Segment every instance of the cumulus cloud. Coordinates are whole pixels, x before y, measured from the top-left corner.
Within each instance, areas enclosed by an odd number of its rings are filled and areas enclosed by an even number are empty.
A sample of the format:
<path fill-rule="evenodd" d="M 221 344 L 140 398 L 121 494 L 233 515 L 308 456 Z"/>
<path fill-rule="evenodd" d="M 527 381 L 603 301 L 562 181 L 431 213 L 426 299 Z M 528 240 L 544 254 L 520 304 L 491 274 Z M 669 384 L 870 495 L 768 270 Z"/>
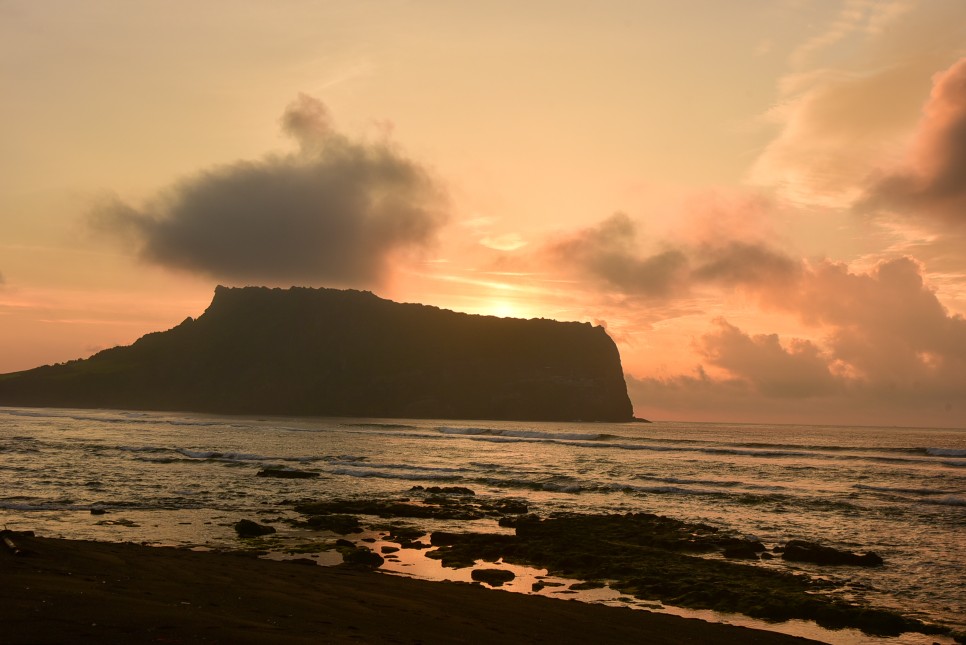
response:
<path fill-rule="evenodd" d="M 798 403 L 784 410 L 773 402 L 785 400 L 810 400 L 828 415 L 827 420 L 878 419 L 880 423 L 896 423 L 902 413 L 902 423 L 966 424 L 966 319 L 947 310 L 923 279 L 921 265 L 908 257 L 881 262 L 868 272 L 852 272 L 843 263 L 823 262 L 807 267 L 787 289 L 761 291 L 764 304 L 795 316 L 815 331 L 814 339 L 783 339 L 775 334 L 749 334 L 722 319 L 715 320 L 713 329 L 694 341 L 701 363 L 696 373 L 634 379 L 631 384 L 639 414 L 647 415 L 648 404 L 672 414 L 688 413 L 689 405 L 696 411 L 737 413 L 755 401 L 770 420 L 809 412 Z M 743 418 L 763 418 L 752 412 Z"/>
<path fill-rule="evenodd" d="M 758 240 L 744 241 L 722 238 L 676 244 L 666 243 L 657 253 L 647 254 L 640 251 L 643 243 L 639 238 L 637 225 L 627 214 L 617 213 L 598 224 L 558 239 L 548 245 L 545 250 L 553 261 L 580 275 L 588 275 L 609 287 L 628 295 L 659 299 L 685 295 L 694 285 L 709 284 L 731 287 L 780 283 L 795 278 L 799 269 L 799 263 L 781 252 Z"/>
<path fill-rule="evenodd" d="M 881 207 L 911 215 L 918 214 L 934 217 L 954 226 L 966 226 L 966 58 L 962 58 L 947 70 L 935 76 L 934 85 L 912 144 L 909 156 L 899 168 L 885 173 L 874 181 L 863 201 L 866 206 Z"/>
<path fill-rule="evenodd" d="M 703 336 L 699 342 L 700 352 L 709 363 L 725 369 L 737 378 L 746 382 L 762 395 L 772 397 L 805 397 L 828 393 L 837 388 L 836 380 L 830 370 L 828 359 L 817 346 L 807 340 L 793 339 L 787 348 L 782 346 L 777 334 L 750 336 L 720 317 L 715 320 L 716 330 Z"/>
<path fill-rule="evenodd" d="M 377 283 L 384 275 L 394 253 L 428 246 L 446 219 L 445 192 L 424 167 L 400 153 L 390 142 L 355 140 L 337 131 L 324 104 L 303 94 L 286 109 L 281 121 L 282 131 L 297 141 L 300 151 L 211 168 L 171 186 L 141 208 L 113 199 L 95 209 L 93 221 L 99 229 L 133 236 L 145 261 L 231 281 L 361 284 Z"/>

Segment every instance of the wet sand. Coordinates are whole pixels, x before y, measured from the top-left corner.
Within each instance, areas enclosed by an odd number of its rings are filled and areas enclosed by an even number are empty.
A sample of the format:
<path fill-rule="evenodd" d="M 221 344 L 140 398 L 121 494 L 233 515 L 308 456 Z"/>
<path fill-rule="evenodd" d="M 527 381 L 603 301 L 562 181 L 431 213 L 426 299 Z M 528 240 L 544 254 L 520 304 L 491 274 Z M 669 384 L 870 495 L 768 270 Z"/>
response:
<path fill-rule="evenodd" d="M 468 584 L 423 581 L 340 567 L 321 567 L 289 562 L 274 562 L 232 553 L 201 553 L 178 549 L 55 539 L 14 535 L 20 556 L 0 546 L 0 639 L 5 643 L 354 643 L 644 643 L 663 644 L 700 643 L 773 645 L 816 642 L 780 634 L 639 611 L 495 591 Z"/>

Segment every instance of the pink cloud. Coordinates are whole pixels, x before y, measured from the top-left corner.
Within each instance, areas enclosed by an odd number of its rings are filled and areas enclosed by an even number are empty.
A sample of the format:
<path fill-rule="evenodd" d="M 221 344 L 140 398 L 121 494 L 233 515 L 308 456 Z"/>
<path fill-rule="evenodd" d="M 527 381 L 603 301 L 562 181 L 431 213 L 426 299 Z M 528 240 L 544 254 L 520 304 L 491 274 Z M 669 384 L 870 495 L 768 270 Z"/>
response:
<path fill-rule="evenodd" d="M 629 387 L 639 415 L 689 419 L 711 419 L 792 420 L 806 413 L 812 421 L 921 424 L 966 426 L 966 318 L 949 312 L 923 279 L 921 266 L 909 257 L 884 261 L 865 274 L 850 271 L 843 263 L 823 262 L 805 269 L 796 281 L 788 282 L 783 289 L 763 288 L 758 292 L 762 306 L 790 314 L 814 330 L 813 339 L 781 338 L 776 334 L 750 334 L 719 318 L 713 328 L 694 342 L 701 362 L 695 374 L 680 374 L 663 377 L 629 378 Z"/>
<path fill-rule="evenodd" d="M 956 226 L 966 226 L 966 58 L 962 58 L 948 69 L 935 76 L 932 92 L 923 110 L 923 114 L 907 157 L 898 168 L 885 172 L 874 180 L 863 200 L 863 205 L 897 211 L 911 215 L 927 215 Z"/>
<path fill-rule="evenodd" d="M 703 336 L 699 342 L 700 352 L 709 363 L 727 370 L 737 378 L 750 384 L 754 390 L 765 396 L 774 397 L 805 397 L 832 392 L 837 388 L 836 379 L 829 370 L 829 360 L 818 347 L 806 340 L 793 339 L 787 348 L 781 345 L 777 334 L 749 336 L 720 317 L 714 321 L 718 329 Z"/>

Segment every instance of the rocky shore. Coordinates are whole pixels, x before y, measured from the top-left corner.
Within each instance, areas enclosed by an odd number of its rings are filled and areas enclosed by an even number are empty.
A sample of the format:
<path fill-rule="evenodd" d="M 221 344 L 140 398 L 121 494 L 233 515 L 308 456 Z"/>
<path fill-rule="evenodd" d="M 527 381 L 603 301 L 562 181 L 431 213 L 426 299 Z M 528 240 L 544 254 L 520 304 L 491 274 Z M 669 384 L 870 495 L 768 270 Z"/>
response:
<path fill-rule="evenodd" d="M 594 589 L 612 594 L 616 604 L 649 609 L 672 607 L 747 615 L 771 625 L 798 618 L 832 630 L 852 628 L 877 637 L 913 632 L 966 642 L 963 634 L 861 601 L 861 583 L 850 589 L 849 569 L 888 566 L 876 553 L 847 551 L 801 540 L 769 545 L 723 528 L 646 513 L 538 515 L 525 499 L 479 495 L 466 487 L 415 486 L 403 494 L 387 497 L 283 501 L 295 513 L 234 522 L 238 550 L 226 553 L 205 553 L 134 545 L 55 540 L 5 532 L 6 548 L 0 547 L 0 566 L 7 584 L 0 586 L 0 616 L 12 643 L 161 641 L 188 642 L 493 642 L 641 642 L 792 643 L 796 639 L 777 633 L 704 622 L 663 614 L 563 600 Z M 454 573 L 462 583 L 420 580 L 372 573 L 377 569 L 406 573 L 404 568 L 420 561 Z M 486 589 L 503 587 L 524 593 L 491 593 Z M 288 562 L 257 559 L 276 554 Z"/>
<path fill-rule="evenodd" d="M 347 499 L 297 503 L 293 507 L 305 517 L 302 526 L 323 528 L 347 535 L 362 531 L 359 517 L 370 517 L 369 526 L 384 530 L 385 539 L 403 548 L 430 549 L 425 555 L 453 569 L 480 568 L 480 563 L 520 564 L 547 570 L 552 575 L 575 580 L 572 590 L 607 586 L 629 597 L 685 608 L 741 614 L 771 622 L 799 619 L 810 621 L 828 629 L 854 628 L 872 636 L 896 636 L 908 632 L 951 635 L 963 643 L 964 635 L 856 600 L 846 577 L 850 567 L 878 567 L 884 565 L 882 557 L 872 552 L 852 552 L 802 540 L 767 546 L 755 539 L 713 527 L 646 513 L 610 514 L 558 514 L 543 518 L 531 512 L 524 500 L 509 498 L 487 498 L 461 487 L 416 487 L 399 499 Z M 496 519 L 501 526 L 514 529 L 512 534 L 442 531 L 427 532 L 398 521 L 423 519 L 476 520 L 484 518 Z M 484 573 L 473 572 L 473 579 L 499 587 L 509 572 L 485 564 Z M 367 551 L 367 545 L 344 542 L 342 550 Z M 383 558 L 374 552 L 369 560 L 377 567 Z M 366 558 L 353 552 L 350 557 Z"/>
<path fill-rule="evenodd" d="M 779 634 L 670 616 L 582 603 L 489 591 L 477 585 L 429 582 L 378 574 L 354 566 L 322 567 L 268 561 L 238 554 L 208 553 L 136 545 L 59 540 L 17 534 L 9 536 L 16 549 L 0 548 L 0 563 L 4 584 L 0 586 L 0 619 L 5 643 L 320 643 L 522 643 L 569 642 L 678 644 L 699 643 L 782 645 L 815 642 Z"/>

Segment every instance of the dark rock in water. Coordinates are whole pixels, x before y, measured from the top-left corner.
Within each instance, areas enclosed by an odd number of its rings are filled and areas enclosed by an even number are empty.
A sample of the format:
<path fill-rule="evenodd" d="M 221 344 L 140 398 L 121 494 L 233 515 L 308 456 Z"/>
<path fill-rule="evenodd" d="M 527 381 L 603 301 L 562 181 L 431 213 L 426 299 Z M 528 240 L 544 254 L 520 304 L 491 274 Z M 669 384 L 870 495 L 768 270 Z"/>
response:
<path fill-rule="evenodd" d="M 258 472 L 256 476 L 261 477 L 268 477 L 288 479 L 303 479 L 320 477 L 320 473 L 314 472 L 291 469 L 273 468 L 266 468 Z"/>
<path fill-rule="evenodd" d="M 329 515 L 319 515 L 311 516 L 306 520 L 306 524 L 312 528 L 318 530 L 326 530 L 343 535 L 362 532 L 359 520 L 354 515 L 340 514 L 331 514 Z"/>
<path fill-rule="evenodd" d="M 860 554 L 833 548 L 802 540 L 793 540 L 786 543 L 782 557 L 787 561 L 806 562 L 824 565 L 845 565 L 871 567 L 884 564 L 882 558 L 873 552 Z"/>
<path fill-rule="evenodd" d="M 218 287 L 210 307 L 196 320 L 189 318 L 171 330 L 147 334 L 130 346 L 111 348 L 86 359 L 4 375 L 0 380 L 0 405 L 167 410 L 216 413 L 469 419 L 631 421 L 633 417 L 617 347 L 601 326 L 541 319 L 526 320 L 464 314 L 416 304 L 396 304 L 367 292 L 301 288 L 286 289 Z"/>
<path fill-rule="evenodd" d="M 401 549 L 400 548 L 386 545 L 386 546 L 381 547 L 380 551 L 384 554 L 389 554 L 397 552 Z"/>
<path fill-rule="evenodd" d="M 526 503 L 520 500 L 509 498 L 486 499 L 464 494 L 443 495 L 433 493 L 420 502 L 406 502 L 395 500 L 373 499 L 340 499 L 317 502 L 304 502 L 295 504 L 295 510 L 305 515 L 322 515 L 335 513 L 371 515 L 387 518 L 395 517 L 445 519 L 450 520 L 472 520 L 509 514 L 525 513 L 527 509 Z"/>
<path fill-rule="evenodd" d="M 752 548 L 748 545 L 744 544 L 739 544 L 726 547 L 723 551 L 723 555 L 725 558 L 738 559 L 751 559 L 755 560 L 759 559 L 759 554 Z"/>
<path fill-rule="evenodd" d="M 239 537 L 244 538 L 261 536 L 276 533 L 276 529 L 271 526 L 259 524 L 250 520 L 244 519 L 237 522 L 234 526 L 234 528 Z"/>
<path fill-rule="evenodd" d="M 378 554 L 365 547 L 358 547 L 343 552 L 343 560 L 345 564 L 367 567 L 377 568 L 385 562 L 384 558 Z"/>
<path fill-rule="evenodd" d="M 512 571 L 500 569 L 474 569 L 471 574 L 471 578 L 476 581 L 483 582 L 494 587 L 498 587 L 514 579 L 515 575 Z"/>
<path fill-rule="evenodd" d="M 426 534 L 426 531 L 418 527 L 396 525 L 391 527 L 388 539 L 395 542 L 404 541 L 411 541 L 416 540 L 422 537 Z"/>
<path fill-rule="evenodd" d="M 529 514 L 503 517 L 498 520 L 498 524 L 503 527 L 515 528 L 522 524 L 530 522 L 540 522 L 540 516 L 531 513 Z"/>
<path fill-rule="evenodd" d="M 482 507 L 487 510 L 491 510 L 501 514 L 523 514 L 528 512 L 529 508 L 528 504 L 522 500 L 510 498 L 503 498 L 483 503 Z"/>
<path fill-rule="evenodd" d="M 356 548 L 355 543 L 345 539 L 340 538 L 335 541 L 335 546 L 338 547 Z"/>
<path fill-rule="evenodd" d="M 603 588 L 606 585 L 602 582 L 596 581 L 584 581 L 586 582 L 581 582 L 570 585 L 569 589 L 575 591 L 590 590 Z"/>
<path fill-rule="evenodd" d="M 90 510 L 90 514 L 93 515 L 101 515 L 106 514 L 107 511 L 105 509 L 98 507 L 91 507 Z"/>
<path fill-rule="evenodd" d="M 412 492 L 423 492 L 431 494 L 440 495 L 471 496 L 475 496 L 476 495 L 475 491 L 465 487 L 455 486 L 445 487 L 435 486 L 425 487 L 418 485 L 413 487 L 409 490 Z"/>
<path fill-rule="evenodd" d="M 433 532 L 431 541 L 439 548 L 426 554 L 449 568 L 472 566 L 478 561 L 495 562 L 501 559 L 547 569 L 549 575 L 589 580 L 607 580 L 610 587 L 621 593 L 650 601 L 658 600 L 669 605 L 744 614 L 767 620 L 806 619 L 830 628 L 855 627 L 873 635 L 895 635 L 905 631 L 943 634 L 945 630 L 893 612 L 858 605 L 831 593 L 835 583 L 770 567 L 754 566 L 722 559 L 699 557 L 693 554 L 720 551 L 736 541 L 747 542 L 751 552 L 760 548 L 756 542 L 725 536 L 711 527 L 643 513 L 630 513 L 623 515 L 562 515 L 517 526 L 515 536 L 492 534 Z M 551 585 L 543 580 L 535 589 Z"/>
<path fill-rule="evenodd" d="M 444 531 L 434 531 L 430 537 L 431 544 L 434 546 L 443 546 L 452 545 L 458 543 L 463 536 L 462 534 L 455 533 Z"/>
<path fill-rule="evenodd" d="M 765 547 L 760 541 L 735 538 L 735 539 L 724 544 L 723 553 L 724 557 L 738 559 L 759 559 L 759 553 L 765 552 Z"/>

